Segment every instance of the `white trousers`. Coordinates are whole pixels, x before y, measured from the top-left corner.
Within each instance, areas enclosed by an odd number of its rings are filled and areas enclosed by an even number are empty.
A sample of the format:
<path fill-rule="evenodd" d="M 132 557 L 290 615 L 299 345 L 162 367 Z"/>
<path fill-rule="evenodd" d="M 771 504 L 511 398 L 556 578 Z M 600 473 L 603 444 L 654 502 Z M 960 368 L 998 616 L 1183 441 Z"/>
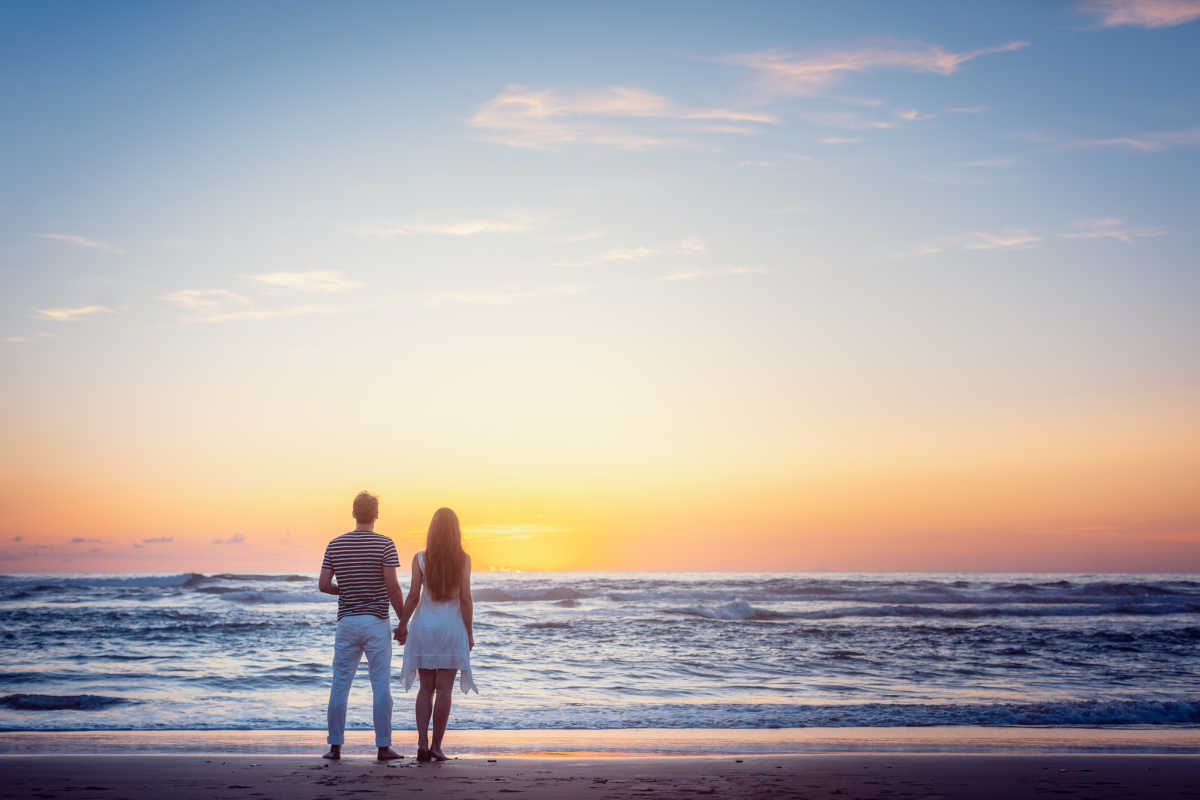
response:
<path fill-rule="evenodd" d="M 327 714 L 328 734 L 327 742 L 332 745 L 343 745 L 349 691 L 364 651 L 367 658 L 373 695 L 373 720 L 377 747 L 391 746 L 391 720 L 393 703 L 390 691 L 390 666 L 392 647 L 390 621 L 370 614 L 344 616 L 337 624 L 334 649 L 333 674 Z"/>

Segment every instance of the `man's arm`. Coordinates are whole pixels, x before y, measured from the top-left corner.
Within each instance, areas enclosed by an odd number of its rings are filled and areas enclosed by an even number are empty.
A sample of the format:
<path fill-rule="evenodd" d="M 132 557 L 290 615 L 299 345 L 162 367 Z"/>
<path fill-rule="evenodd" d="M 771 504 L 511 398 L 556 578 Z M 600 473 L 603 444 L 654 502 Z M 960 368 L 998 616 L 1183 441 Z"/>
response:
<path fill-rule="evenodd" d="M 397 616 L 403 621 L 404 603 L 404 594 L 398 578 L 396 567 L 388 566 L 383 566 L 383 571 L 384 579 L 389 599 L 392 607 L 396 612 Z"/>
<path fill-rule="evenodd" d="M 324 593 L 335 595 L 340 593 L 339 587 L 334 582 L 334 570 L 329 567 L 323 567 L 320 574 L 319 581 L 319 590 Z"/>

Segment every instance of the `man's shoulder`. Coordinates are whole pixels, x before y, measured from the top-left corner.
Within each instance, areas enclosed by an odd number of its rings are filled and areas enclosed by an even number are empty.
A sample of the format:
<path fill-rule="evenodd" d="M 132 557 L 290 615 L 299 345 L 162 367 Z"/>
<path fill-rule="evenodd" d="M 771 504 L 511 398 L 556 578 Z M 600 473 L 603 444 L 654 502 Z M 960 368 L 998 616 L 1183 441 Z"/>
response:
<path fill-rule="evenodd" d="M 329 544 L 330 547 L 340 544 L 384 544 L 382 545 L 394 544 L 393 540 L 389 537 L 383 534 L 372 531 L 349 531 L 333 538 Z"/>

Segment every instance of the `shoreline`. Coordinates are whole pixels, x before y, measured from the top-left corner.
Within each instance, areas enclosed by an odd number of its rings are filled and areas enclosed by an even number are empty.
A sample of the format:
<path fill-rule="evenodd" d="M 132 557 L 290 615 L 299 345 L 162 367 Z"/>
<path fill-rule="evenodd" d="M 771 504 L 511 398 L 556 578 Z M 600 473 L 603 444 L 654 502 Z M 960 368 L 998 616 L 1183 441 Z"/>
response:
<path fill-rule="evenodd" d="M 840 754 L 1033 755 L 1200 755 L 1200 727 L 1054 728 L 941 726 L 882 728 L 678 729 L 449 729 L 446 745 L 464 758 L 589 758 L 594 759 L 759 757 Z M 305 756 L 325 750 L 325 730 L 261 730 L 33 731 L 0 732 L 0 757 L 49 755 L 219 755 Z M 369 730 L 346 731 L 346 754 L 373 752 L 373 733 Z M 415 739 L 415 731 L 398 729 L 393 732 L 393 747 L 404 754 Z"/>
<path fill-rule="evenodd" d="M 704 795 L 726 798 L 856 798 L 860 797 L 957 798 L 964 800 L 1020 800 L 1052 795 L 1102 800 L 1200 797 L 1200 757 L 1149 755 L 977 755 L 860 753 L 840 755 L 772 756 L 716 759 L 710 758 L 456 758 L 444 763 L 418 764 L 411 757 L 385 764 L 364 755 L 330 763 L 315 755 L 205 757 L 200 755 L 107 757 L 103 756 L 11 757 L 3 759 L 5 780 L 0 786 L 0 799 L 121 797 L 130 800 L 150 800 L 169 794 L 173 800 L 282 797 L 292 800 L 320 800 L 352 794 L 431 798 L 501 798 L 517 792 L 527 799 L 572 797 L 613 798 L 644 796 L 673 800 Z"/>

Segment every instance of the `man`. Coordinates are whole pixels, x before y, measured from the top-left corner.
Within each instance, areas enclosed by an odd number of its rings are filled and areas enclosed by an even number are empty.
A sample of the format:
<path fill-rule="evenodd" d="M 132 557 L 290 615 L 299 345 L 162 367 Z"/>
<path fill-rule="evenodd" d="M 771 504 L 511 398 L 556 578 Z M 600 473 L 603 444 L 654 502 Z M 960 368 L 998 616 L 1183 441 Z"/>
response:
<path fill-rule="evenodd" d="M 364 490 L 353 500 L 353 515 L 357 524 L 354 530 L 334 538 L 326 548 L 319 580 L 319 591 L 338 596 L 338 611 L 333 663 L 333 675 L 327 714 L 329 751 L 322 757 L 335 760 L 341 757 L 349 690 L 364 651 L 367 658 L 373 695 L 373 720 L 379 761 L 386 761 L 403 757 L 391 749 L 392 698 L 390 688 L 391 636 L 388 601 L 402 619 L 404 600 L 396 569 L 400 564 L 394 544 L 390 538 L 374 532 L 374 524 L 378 517 L 378 498 Z"/>

